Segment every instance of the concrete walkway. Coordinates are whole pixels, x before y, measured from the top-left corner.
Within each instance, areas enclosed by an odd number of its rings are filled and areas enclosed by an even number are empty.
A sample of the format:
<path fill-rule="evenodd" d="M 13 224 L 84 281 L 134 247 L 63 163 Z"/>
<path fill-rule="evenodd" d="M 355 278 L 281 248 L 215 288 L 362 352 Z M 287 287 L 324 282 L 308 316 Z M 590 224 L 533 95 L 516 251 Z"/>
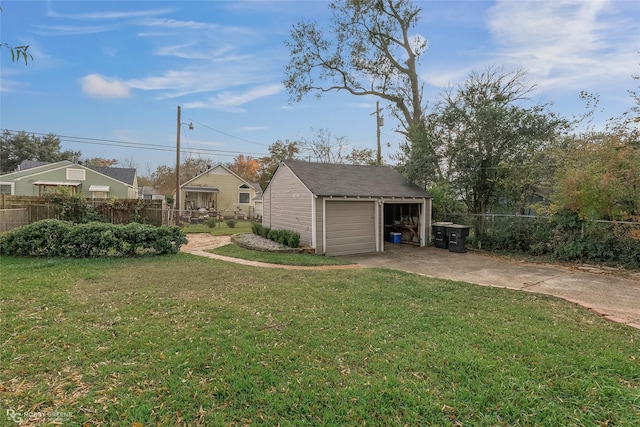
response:
<path fill-rule="evenodd" d="M 205 233 L 187 235 L 189 243 L 182 247 L 182 251 L 205 257 L 257 267 L 307 270 L 367 268 L 386 268 L 410 272 L 430 277 L 467 282 L 485 286 L 499 287 L 556 296 L 580 305 L 609 320 L 640 329 L 640 272 L 625 278 L 605 272 L 582 271 L 577 267 L 521 262 L 502 257 L 472 252 L 462 253 L 455 253 L 432 247 L 419 248 L 414 246 L 386 244 L 384 253 L 343 256 L 357 265 L 309 267 L 279 265 L 245 260 L 213 254 L 205 250 L 231 243 L 229 236 L 215 236 Z"/>

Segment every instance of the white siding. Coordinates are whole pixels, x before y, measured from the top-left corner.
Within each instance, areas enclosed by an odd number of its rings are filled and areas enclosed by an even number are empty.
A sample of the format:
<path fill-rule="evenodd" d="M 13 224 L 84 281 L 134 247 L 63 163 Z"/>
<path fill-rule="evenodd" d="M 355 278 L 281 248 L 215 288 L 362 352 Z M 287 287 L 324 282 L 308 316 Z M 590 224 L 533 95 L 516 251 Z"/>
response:
<path fill-rule="evenodd" d="M 375 201 L 334 201 L 326 200 L 326 255 L 340 255 L 372 252 L 376 252 Z"/>
<path fill-rule="evenodd" d="M 275 229 L 285 229 L 297 231 L 301 236 L 301 244 L 310 246 L 312 242 L 312 194 L 290 170 L 286 165 L 281 165 L 274 175 L 263 196 L 263 225 Z"/>

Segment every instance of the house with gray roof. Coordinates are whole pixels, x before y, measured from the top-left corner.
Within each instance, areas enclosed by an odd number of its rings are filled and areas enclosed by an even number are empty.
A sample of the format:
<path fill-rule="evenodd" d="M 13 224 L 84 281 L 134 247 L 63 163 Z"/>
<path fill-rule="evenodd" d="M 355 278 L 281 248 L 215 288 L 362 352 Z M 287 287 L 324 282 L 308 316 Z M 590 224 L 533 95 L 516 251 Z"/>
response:
<path fill-rule="evenodd" d="M 352 165 L 288 161 L 281 162 L 263 193 L 263 225 L 270 228 L 294 230 L 301 234 L 301 244 L 314 248 L 317 254 L 341 255 L 384 251 L 385 242 L 398 242 L 424 246 L 430 241 L 431 217 L 431 196 L 391 167 L 384 166 Z"/>
<path fill-rule="evenodd" d="M 22 162 L 17 171 L 0 175 L 0 193 L 12 195 L 33 196 L 39 196 L 56 191 L 61 188 L 66 188 L 73 194 L 81 195 L 86 198 L 99 199 L 114 197 L 125 199 L 134 199 L 138 197 L 138 190 L 136 169 L 132 168 L 88 167 L 65 160 L 57 162 L 37 162 L 29 160 Z"/>

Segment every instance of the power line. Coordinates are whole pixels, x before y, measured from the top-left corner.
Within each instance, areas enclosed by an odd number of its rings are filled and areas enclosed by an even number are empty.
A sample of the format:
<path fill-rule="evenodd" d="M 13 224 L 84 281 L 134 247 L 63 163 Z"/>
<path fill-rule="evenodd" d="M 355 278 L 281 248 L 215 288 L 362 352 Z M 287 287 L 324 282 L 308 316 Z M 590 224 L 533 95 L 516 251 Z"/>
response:
<path fill-rule="evenodd" d="M 176 147 L 156 144 L 145 143 L 107 139 L 75 136 L 67 135 L 53 135 L 63 142 L 93 145 L 112 146 L 116 147 L 127 148 L 141 149 L 158 151 L 175 152 Z M 196 148 L 191 151 L 197 151 L 202 154 L 208 154 L 224 156 L 233 156 L 238 154 L 262 156 L 266 156 L 266 153 L 244 152 L 225 150 L 202 148 Z M 52 134 L 27 131 L 19 131 L 8 129 L 4 130 L 13 133 L 26 132 L 24 133 L 40 136 L 47 136 Z"/>
<path fill-rule="evenodd" d="M 210 126 L 195 120 L 190 119 L 190 121 L 191 121 L 198 124 L 199 125 L 229 137 L 233 138 L 249 143 L 262 146 L 265 146 L 265 144 L 249 140 L 244 138 L 238 137 L 223 131 L 214 128 Z"/>

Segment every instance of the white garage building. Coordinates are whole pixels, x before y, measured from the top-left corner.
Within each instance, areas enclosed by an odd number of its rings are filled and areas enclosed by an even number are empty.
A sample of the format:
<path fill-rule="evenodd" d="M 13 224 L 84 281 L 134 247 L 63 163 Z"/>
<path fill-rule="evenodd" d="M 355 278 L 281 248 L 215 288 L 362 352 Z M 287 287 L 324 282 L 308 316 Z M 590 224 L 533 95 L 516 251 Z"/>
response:
<path fill-rule="evenodd" d="M 263 225 L 270 228 L 294 230 L 301 234 L 301 244 L 314 248 L 317 254 L 341 255 L 384 251 L 384 241 L 396 241 L 399 233 L 401 242 L 423 247 L 431 240 L 431 198 L 428 193 L 406 180 L 404 176 L 388 166 L 376 166 L 315 163 L 289 160 L 280 164 L 263 194 Z"/>

